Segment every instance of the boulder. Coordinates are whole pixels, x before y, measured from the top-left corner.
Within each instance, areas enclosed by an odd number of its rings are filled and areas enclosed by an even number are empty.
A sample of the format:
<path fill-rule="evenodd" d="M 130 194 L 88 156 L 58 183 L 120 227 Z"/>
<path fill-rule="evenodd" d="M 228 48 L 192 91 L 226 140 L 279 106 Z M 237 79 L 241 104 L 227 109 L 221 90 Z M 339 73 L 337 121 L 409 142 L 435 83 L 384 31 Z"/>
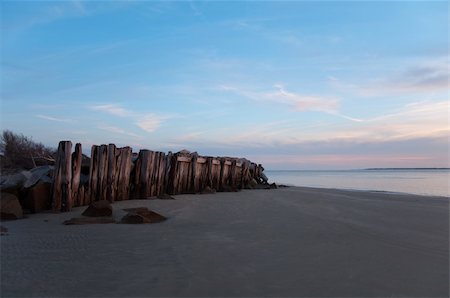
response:
<path fill-rule="evenodd" d="M 258 184 L 254 187 L 252 188 L 254 189 L 271 189 L 271 186 L 267 184 Z"/>
<path fill-rule="evenodd" d="M 0 189 L 5 190 L 3 189 L 12 188 L 22 188 L 25 183 L 31 176 L 31 172 L 29 171 L 22 171 L 22 172 L 11 175 L 1 177 L 0 184 Z"/>
<path fill-rule="evenodd" d="M 96 218 L 88 217 L 84 217 L 82 218 L 73 218 L 69 220 L 64 221 L 63 224 L 66 225 L 76 225 L 95 224 L 102 224 L 115 223 L 115 220 L 111 217 L 94 217 Z"/>
<path fill-rule="evenodd" d="M 176 199 L 171 196 L 167 194 L 160 194 L 162 195 L 158 195 L 157 198 L 163 200 L 174 200 Z"/>
<path fill-rule="evenodd" d="M 8 235 L 8 229 L 6 227 L 0 226 L 0 234 L 1 236 Z"/>
<path fill-rule="evenodd" d="M 261 180 L 265 183 L 268 183 L 268 179 L 266 175 L 263 173 L 262 172 L 260 176 Z"/>
<path fill-rule="evenodd" d="M 47 182 L 51 182 L 50 173 L 50 172 L 54 170 L 53 166 L 46 165 L 48 166 L 42 166 L 34 168 L 30 170 L 31 175 L 30 176 L 25 182 L 23 186 L 27 188 L 31 187 L 36 184 L 40 181 Z"/>
<path fill-rule="evenodd" d="M 13 220 L 23 218 L 23 211 L 18 199 L 15 195 L 7 193 L 1 193 L 0 202 L 0 219 L 3 220 Z"/>
<path fill-rule="evenodd" d="M 216 190 L 208 186 L 206 186 L 201 192 L 201 194 L 211 194 L 216 193 Z"/>
<path fill-rule="evenodd" d="M 128 211 L 128 213 L 122 218 L 121 222 L 127 224 L 135 224 L 152 223 L 156 223 L 161 222 L 167 219 L 167 218 L 157 213 L 152 211 L 145 207 L 137 207 L 139 208 L 134 208 L 124 209 L 124 211 Z"/>
<path fill-rule="evenodd" d="M 29 208 L 32 213 L 38 212 L 51 209 L 51 200 L 52 202 L 51 193 L 51 183 L 47 182 L 39 182 L 29 189 L 27 195 L 25 202 L 24 208 Z"/>
<path fill-rule="evenodd" d="M 254 178 L 250 180 L 249 183 L 249 187 L 251 188 L 255 188 L 258 184 L 258 183 Z"/>
<path fill-rule="evenodd" d="M 86 210 L 82 213 L 82 215 L 92 217 L 98 217 L 111 216 L 112 214 L 112 207 L 109 201 L 105 200 L 100 200 L 102 201 L 96 201 L 90 204 Z"/>
<path fill-rule="evenodd" d="M 270 183 L 270 188 L 272 189 L 276 189 L 279 187 L 275 184 L 277 183 L 272 183 L 271 185 Z"/>

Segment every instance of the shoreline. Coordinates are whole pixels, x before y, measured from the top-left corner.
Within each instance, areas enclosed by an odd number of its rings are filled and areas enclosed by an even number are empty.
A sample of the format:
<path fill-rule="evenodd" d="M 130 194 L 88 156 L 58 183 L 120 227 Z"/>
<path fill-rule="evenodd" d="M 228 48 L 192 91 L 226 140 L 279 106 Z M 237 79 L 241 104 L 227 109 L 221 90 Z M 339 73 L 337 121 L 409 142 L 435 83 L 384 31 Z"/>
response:
<path fill-rule="evenodd" d="M 389 195 L 410 196 L 416 196 L 432 198 L 440 198 L 449 199 L 450 201 L 450 196 L 437 195 L 431 194 L 423 194 L 403 192 L 398 191 L 378 190 L 361 189 L 345 188 L 322 187 L 308 186 L 301 186 L 282 183 L 279 184 L 275 182 L 278 185 L 284 185 L 280 188 L 286 187 L 287 188 L 312 189 L 314 189 L 319 191 L 322 190 L 343 191 L 350 192 L 359 192 L 376 193 Z"/>
<path fill-rule="evenodd" d="M 431 297 L 448 296 L 449 224 L 449 198 L 424 196 L 296 187 L 266 190 L 244 190 L 239 192 L 196 195 L 176 195 L 174 200 L 140 200 L 118 201 L 113 204 L 113 215 L 116 220 L 126 213 L 121 209 L 145 206 L 169 218 L 165 222 L 154 224 L 133 225 L 121 224 L 102 224 L 75 226 L 63 226 L 62 221 L 79 215 L 86 207 L 78 207 L 67 213 L 39 213 L 22 220 L 2 222 L 9 230 L 9 235 L 1 237 L 1 294 L 5 297 L 30 297 L 34 296 L 127 297 L 157 296 L 182 297 L 317 296 L 422 296 Z"/>

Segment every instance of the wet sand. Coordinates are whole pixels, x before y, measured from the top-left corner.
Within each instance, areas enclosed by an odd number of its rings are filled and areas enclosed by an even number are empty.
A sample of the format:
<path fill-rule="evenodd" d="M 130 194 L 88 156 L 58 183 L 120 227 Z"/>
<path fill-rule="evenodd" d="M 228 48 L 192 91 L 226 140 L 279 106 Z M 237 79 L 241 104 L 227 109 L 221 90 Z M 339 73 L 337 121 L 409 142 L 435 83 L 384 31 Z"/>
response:
<path fill-rule="evenodd" d="M 302 188 L 285 188 L 276 190 L 260 190 L 204 195 L 175 195 L 176 200 L 145 200 L 118 202 L 114 204 L 114 217 L 118 219 L 125 213 L 120 208 L 145 206 L 168 217 L 167 221 L 158 224 L 136 225 L 113 224 L 74 226 L 61 225 L 64 220 L 81 215 L 85 207 L 63 214 L 35 214 L 24 220 L 3 222 L 10 234 L 1 238 L 1 297 L 143 297 L 147 296 L 182 297 L 230 296 L 235 297 L 275 296 L 306 297 L 449 297 L 449 198 L 368 192 Z"/>

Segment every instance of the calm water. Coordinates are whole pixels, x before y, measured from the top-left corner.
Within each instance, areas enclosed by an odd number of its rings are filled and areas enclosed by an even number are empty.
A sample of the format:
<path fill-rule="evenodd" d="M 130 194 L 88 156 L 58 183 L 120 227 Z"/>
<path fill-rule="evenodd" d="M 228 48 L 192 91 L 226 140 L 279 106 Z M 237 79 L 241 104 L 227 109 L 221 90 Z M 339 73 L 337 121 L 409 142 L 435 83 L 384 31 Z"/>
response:
<path fill-rule="evenodd" d="M 436 170 L 411 170 L 347 170 L 325 171 L 273 171 L 265 170 L 270 182 L 295 186 L 301 186 L 331 188 L 343 189 L 368 190 L 410 193 L 424 195 L 450 196 L 449 187 L 450 169 Z"/>

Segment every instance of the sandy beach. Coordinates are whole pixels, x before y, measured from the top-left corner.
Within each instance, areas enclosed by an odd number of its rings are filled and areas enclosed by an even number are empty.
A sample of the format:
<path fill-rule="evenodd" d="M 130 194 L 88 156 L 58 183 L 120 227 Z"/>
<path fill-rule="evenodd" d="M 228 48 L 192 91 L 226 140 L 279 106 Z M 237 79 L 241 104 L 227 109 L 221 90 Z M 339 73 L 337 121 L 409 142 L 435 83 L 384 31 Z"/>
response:
<path fill-rule="evenodd" d="M 449 199 L 444 197 L 432 197 L 376 192 L 354 191 L 292 187 L 274 190 L 246 190 L 236 193 L 222 193 L 203 195 L 177 195 L 175 200 L 144 200 L 115 202 L 113 216 L 119 220 L 125 213 L 121 208 L 145 206 L 168 217 L 167 222 L 140 225 L 106 224 L 75 226 L 62 226 L 64 220 L 79 216 L 85 207 L 75 208 L 73 212 L 57 214 L 34 214 L 23 220 L 3 222 L 2 226 L 9 228 L 9 235 L 1 237 L 1 297 L 141 297 L 145 296 L 192 297 L 230 296 L 234 297 L 277 296 L 311 297 L 445 297 L 449 295 Z"/>

